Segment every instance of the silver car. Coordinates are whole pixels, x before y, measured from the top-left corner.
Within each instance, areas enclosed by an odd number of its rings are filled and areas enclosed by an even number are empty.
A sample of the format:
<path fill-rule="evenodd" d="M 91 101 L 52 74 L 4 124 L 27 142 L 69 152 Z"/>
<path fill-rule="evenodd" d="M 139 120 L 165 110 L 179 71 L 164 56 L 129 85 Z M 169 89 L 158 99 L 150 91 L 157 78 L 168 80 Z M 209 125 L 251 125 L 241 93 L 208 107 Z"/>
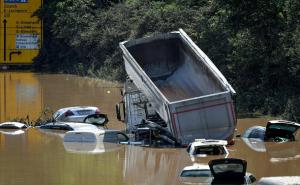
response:
<path fill-rule="evenodd" d="M 96 114 L 100 114 L 100 112 L 99 108 L 91 106 L 77 106 L 75 107 L 68 107 L 60 109 L 53 114 L 53 118 L 55 121 L 74 122 L 83 122 L 85 118 L 89 115 Z"/>

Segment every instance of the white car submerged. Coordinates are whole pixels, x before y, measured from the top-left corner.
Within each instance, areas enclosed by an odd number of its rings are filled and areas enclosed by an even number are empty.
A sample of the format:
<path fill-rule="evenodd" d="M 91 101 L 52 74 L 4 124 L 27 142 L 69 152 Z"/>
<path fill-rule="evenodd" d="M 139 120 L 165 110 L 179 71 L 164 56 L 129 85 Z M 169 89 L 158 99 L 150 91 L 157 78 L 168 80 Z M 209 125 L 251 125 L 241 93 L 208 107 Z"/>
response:
<path fill-rule="evenodd" d="M 25 129 L 29 128 L 29 126 L 23 123 L 17 122 L 5 122 L 0 124 L 0 133 L 6 135 L 20 135 L 25 133 Z"/>
<path fill-rule="evenodd" d="M 84 122 L 84 120 L 88 115 L 99 114 L 100 114 L 100 112 L 99 108 L 91 106 L 77 106 L 75 107 L 68 107 L 60 109 L 53 114 L 53 119 L 56 121 L 75 122 Z"/>
<path fill-rule="evenodd" d="M 54 123 L 48 123 L 37 127 L 41 129 L 54 130 L 63 130 L 68 131 L 81 130 L 79 131 L 83 130 L 96 131 L 100 129 L 96 126 L 91 124 L 84 123 L 68 122 L 52 122 Z"/>
<path fill-rule="evenodd" d="M 228 151 L 226 147 L 227 143 L 227 141 L 223 140 L 212 140 L 200 139 L 196 139 L 195 141 L 190 144 L 187 148 L 187 151 L 191 157 L 205 157 L 209 155 L 227 155 L 228 153 Z"/>
<path fill-rule="evenodd" d="M 213 178 L 212 174 L 210 170 L 209 165 L 205 164 L 200 164 L 196 163 L 191 166 L 187 166 L 183 168 L 180 174 L 180 179 L 183 184 L 200 184 L 198 183 L 205 184 L 210 184 Z"/>
<path fill-rule="evenodd" d="M 64 142 L 106 142 L 115 143 L 124 142 L 129 140 L 128 136 L 122 132 L 118 130 L 108 129 L 100 129 L 96 130 L 79 130 L 69 131 L 65 134 L 64 138 Z"/>
<path fill-rule="evenodd" d="M 5 122 L 0 124 L 0 129 L 24 129 L 28 128 L 28 125 L 24 124 L 25 123 L 15 122 Z"/>

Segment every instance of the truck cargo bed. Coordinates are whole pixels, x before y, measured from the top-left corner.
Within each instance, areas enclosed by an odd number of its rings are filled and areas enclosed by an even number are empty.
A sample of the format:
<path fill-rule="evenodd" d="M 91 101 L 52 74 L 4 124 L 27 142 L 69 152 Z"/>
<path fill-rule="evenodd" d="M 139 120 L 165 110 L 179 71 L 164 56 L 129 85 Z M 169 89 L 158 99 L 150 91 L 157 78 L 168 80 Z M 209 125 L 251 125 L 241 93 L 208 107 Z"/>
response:
<path fill-rule="evenodd" d="M 147 97 L 148 101 L 152 103 L 156 111 L 167 124 L 170 131 L 181 143 L 186 144 L 196 138 L 217 139 L 227 139 L 232 136 L 236 123 L 235 115 L 232 98 L 235 92 L 222 74 L 210 60 L 194 43 L 186 34 L 183 30 L 174 32 L 155 35 L 151 37 L 137 39 L 120 43 L 125 63 L 125 67 L 127 74 L 141 92 Z"/>
<path fill-rule="evenodd" d="M 171 102 L 183 99 L 187 99 L 215 93 L 222 92 L 226 90 L 218 81 L 211 71 L 203 63 L 199 63 L 194 55 L 180 39 L 176 38 L 172 38 L 168 39 L 152 41 L 151 44 L 147 42 L 135 45 L 127 48 L 137 62 L 166 98 Z"/>

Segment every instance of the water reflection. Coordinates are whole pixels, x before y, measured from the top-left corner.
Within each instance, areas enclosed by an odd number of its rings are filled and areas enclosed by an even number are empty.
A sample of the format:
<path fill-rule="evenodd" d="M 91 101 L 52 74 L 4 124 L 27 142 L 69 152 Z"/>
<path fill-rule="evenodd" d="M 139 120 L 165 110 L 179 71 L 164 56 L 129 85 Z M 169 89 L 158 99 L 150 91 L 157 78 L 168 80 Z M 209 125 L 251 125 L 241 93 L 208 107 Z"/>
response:
<path fill-rule="evenodd" d="M 271 162 L 282 162 L 290 160 L 296 160 L 300 159 L 300 150 L 299 146 L 300 146 L 298 142 L 285 142 L 281 143 L 277 142 L 265 142 L 259 139 L 251 138 L 242 138 L 242 139 L 248 147 L 254 151 L 259 152 L 266 152 Z"/>
<path fill-rule="evenodd" d="M 66 151 L 71 153 L 86 154 L 98 154 L 120 150 L 124 146 L 117 144 L 111 143 L 101 142 L 97 141 L 99 142 L 63 142 L 64 147 Z"/>
<path fill-rule="evenodd" d="M 124 184 L 122 175 L 124 150 L 122 147 L 118 150 L 103 153 L 95 155 L 86 155 L 85 153 L 75 154 L 66 152 L 63 144 L 63 140 L 59 137 L 42 133 L 38 129 L 30 128 L 24 134 L 16 136 L 6 135 L 0 134 L 0 164 L 0 185 L 15 184 L 25 185 L 40 184 L 46 185 L 59 184 L 78 185 L 83 184 L 87 185 L 102 184 L 111 184 L 113 185 Z"/>
<path fill-rule="evenodd" d="M 39 114 L 43 107 L 42 91 L 41 86 L 35 74 L 31 73 L 7 72 L 0 72 L 0 122 L 7 121 L 19 117 L 25 117 L 29 115 L 31 117 L 37 117 Z"/>
<path fill-rule="evenodd" d="M 0 132 L 0 185 L 14 184 L 27 185 L 37 184 L 50 185 L 54 184 L 83 185 L 105 184 L 109 185 L 162 184 L 183 184 L 179 177 L 180 172 L 184 167 L 194 165 L 185 149 L 159 149 L 130 146 L 121 146 L 111 150 L 108 146 L 88 145 L 65 145 L 62 138 L 65 132 L 44 132 L 35 128 L 28 128 L 21 134 L 9 134 Z M 108 128 L 122 129 L 124 125 L 115 118 L 114 104 L 120 100 L 119 88 L 101 81 L 67 75 L 50 75 L 27 73 L 0 72 L 0 121 L 3 122 L 10 118 L 25 116 L 29 113 L 31 119 L 38 115 L 44 107 L 49 107 L 53 110 L 63 107 L 81 105 L 93 105 L 99 107 L 102 112 L 108 114 L 109 119 Z M 254 174 L 256 178 L 280 176 L 300 176 L 299 166 L 300 142 L 273 143 L 269 142 L 255 143 L 251 141 L 248 143 L 238 139 L 235 145 L 228 148 L 230 157 L 245 159 L 248 163 L 248 172 Z M 245 129 L 255 125 L 266 125 L 268 118 L 259 118 L 257 119 L 244 119 L 238 120 L 238 133 L 243 133 Z M 206 164 L 211 160 L 221 156 L 211 156 L 197 159 L 196 162 Z"/>
<path fill-rule="evenodd" d="M 187 164 L 191 164 L 187 152 L 183 149 L 155 149 L 132 146 L 126 147 L 125 155 L 124 174 L 124 178 L 127 184 L 135 185 L 146 184 L 180 184 L 179 178 L 179 174 L 181 170 Z"/>
<path fill-rule="evenodd" d="M 266 149 L 264 141 L 260 140 L 262 139 L 250 138 L 242 138 L 242 139 L 248 147 L 257 152 L 266 152 Z"/>
<path fill-rule="evenodd" d="M 15 130 L 14 128 L 14 130 L 10 129 L 0 129 L 0 133 L 4 135 L 18 135 L 26 133 L 24 131 L 20 129 Z"/>
<path fill-rule="evenodd" d="M 49 129 L 39 129 L 39 131 L 43 134 L 47 136 L 47 135 L 50 136 L 56 136 L 61 138 L 62 140 L 66 132 L 65 130 L 61 130 Z"/>

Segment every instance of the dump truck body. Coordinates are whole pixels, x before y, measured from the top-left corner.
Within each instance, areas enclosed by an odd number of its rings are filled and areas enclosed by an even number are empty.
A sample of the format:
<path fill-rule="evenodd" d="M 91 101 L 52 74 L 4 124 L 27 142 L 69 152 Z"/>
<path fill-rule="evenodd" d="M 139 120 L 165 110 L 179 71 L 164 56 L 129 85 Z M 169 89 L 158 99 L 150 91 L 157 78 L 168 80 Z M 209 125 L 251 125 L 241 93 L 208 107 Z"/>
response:
<path fill-rule="evenodd" d="M 167 128 L 180 143 L 185 145 L 193 141 L 197 138 L 214 139 L 229 139 L 233 134 L 236 124 L 235 111 L 232 98 L 235 92 L 222 74 L 210 60 L 194 43 L 186 34 L 182 29 L 175 32 L 160 34 L 145 38 L 122 42 L 120 46 L 122 50 L 127 74 L 136 86 L 145 96 L 152 107 L 166 123 Z"/>

